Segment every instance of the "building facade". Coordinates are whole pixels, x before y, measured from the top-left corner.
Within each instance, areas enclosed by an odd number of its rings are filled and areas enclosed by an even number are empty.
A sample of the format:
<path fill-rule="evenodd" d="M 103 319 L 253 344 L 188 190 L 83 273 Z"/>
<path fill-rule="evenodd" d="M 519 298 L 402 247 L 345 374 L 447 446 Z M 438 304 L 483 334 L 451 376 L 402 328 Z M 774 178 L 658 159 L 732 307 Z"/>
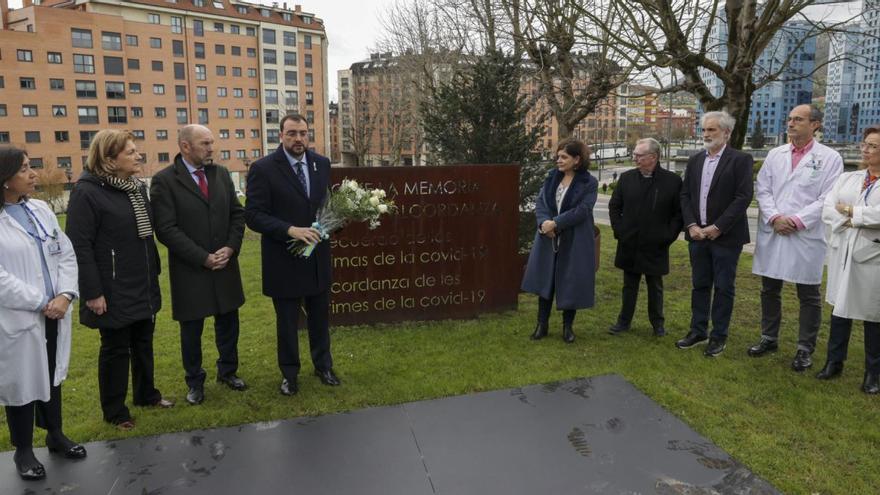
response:
<path fill-rule="evenodd" d="M 79 176 L 90 140 L 100 128 L 131 129 L 144 156 L 144 176 L 148 177 L 168 165 L 177 152 L 176 130 L 189 123 L 201 123 L 211 128 L 215 136 L 215 161 L 229 167 L 240 183 L 250 163 L 279 145 L 278 122 L 285 112 L 296 111 L 307 117 L 313 133 L 312 146 L 321 153 L 330 155 L 329 88 L 327 77 L 327 40 L 322 22 L 296 5 L 293 10 L 225 0 L 59 0 L 38 2 L 24 1 L 24 8 L 7 11 L 0 37 L 0 142 L 24 146 L 37 166 L 67 168 L 74 180 Z"/>

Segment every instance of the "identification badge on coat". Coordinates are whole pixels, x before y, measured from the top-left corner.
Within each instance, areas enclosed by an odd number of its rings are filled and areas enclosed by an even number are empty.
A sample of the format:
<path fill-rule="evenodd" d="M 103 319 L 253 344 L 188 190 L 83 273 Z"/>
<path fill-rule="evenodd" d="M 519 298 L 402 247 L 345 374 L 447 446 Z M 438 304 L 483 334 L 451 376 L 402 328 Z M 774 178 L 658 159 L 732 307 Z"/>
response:
<path fill-rule="evenodd" d="M 51 255 L 59 255 L 61 252 L 61 244 L 59 241 L 55 240 L 56 241 L 50 241 L 47 246 L 48 253 Z"/>

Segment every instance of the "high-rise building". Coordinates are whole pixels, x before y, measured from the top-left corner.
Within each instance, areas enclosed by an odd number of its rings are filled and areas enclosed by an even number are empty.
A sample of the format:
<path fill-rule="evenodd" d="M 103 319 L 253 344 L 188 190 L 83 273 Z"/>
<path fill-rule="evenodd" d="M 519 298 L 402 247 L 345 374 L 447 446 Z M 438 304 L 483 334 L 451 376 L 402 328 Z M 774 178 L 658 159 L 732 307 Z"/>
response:
<path fill-rule="evenodd" d="M 775 80 L 759 88 L 752 96 L 747 133 L 750 135 L 754 129 L 756 119 L 761 119 L 763 132 L 769 142 L 781 143 L 786 131 L 788 114 L 793 107 L 802 104 L 809 104 L 812 99 L 812 79 L 809 77 L 815 65 L 816 38 L 806 36 L 813 28 L 813 24 L 800 20 L 786 22 L 776 34 L 757 60 L 752 71 L 754 81 L 764 80 L 770 74 Z M 710 46 L 709 55 L 710 59 L 723 66 L 727 63 L 728 57 L 726 45 L 728 38 L 727 23 L 722 10 L 712 26 L 709 37 Z M 699 73 L 714 96 L 720 96 L 724 90 L 724 82 L 708 69 L 702 68 Z"/>
<path fill-rule="evenodd" d="M 249 162 L 276 148 L 279 141 L 278 122 L 285 112 L 298 111 L 310 121 L 313 147 L 324 155 L 330 152 L 327 69 L 327 39 L 322 21 L 298 6 L 291 9 L 225 0 L 25 0 L 22 9 L 7 10 L 7 0 L 0 0 L 4 12 L 0 41 L 0 142 L 25 146 L 35 166 L 56 166 L 70 170 L 72 178 L 78 178 L 91 137 L 101 128 L 131 129 L 144 156 L 146 177 L 168 165 L 177 152 L 176 130 L 187 123 L 201 123 L 214 130 L 217 162 L 228 166 L 241 181 Z"/>

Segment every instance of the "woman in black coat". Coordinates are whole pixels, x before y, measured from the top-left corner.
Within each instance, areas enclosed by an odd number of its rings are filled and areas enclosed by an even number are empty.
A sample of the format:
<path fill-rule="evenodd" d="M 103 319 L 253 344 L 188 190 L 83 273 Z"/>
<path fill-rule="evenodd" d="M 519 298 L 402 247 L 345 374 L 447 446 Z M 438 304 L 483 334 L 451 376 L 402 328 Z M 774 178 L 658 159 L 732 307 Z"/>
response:
<path fill-rule="evenodd" d="M 134 421 L 124 402 L 127 394 L 129 362 L 132 370 L 133 404 L 139 406 L 172 407 L 173 403 L 164 399 L 154 385 L 153 354 L 153 336 L 156 314 L 162 305 L 158 279 L 160 263 L 154 240 L 149 201 L 144 184 L 132 176 L 142 170 L 132 134 L 126 131 L 102 130 L 96 134 L 89 148 L 86 169 L 71 193 L 66 229 L 75 249 L 79 268 L 80 306 L 80 321 L 86 326 L 99 329 L 101 337 L 98 368 L 100 399 L 104 420 L 126 430 L 134 428 Z"/>
<path fill-rule="evenodd" d="M 633 153 L 637 168 L 624 172 L 620 177 L 609 202 L 609 217 L 617 244 L 615 266 L 624 272 L 621 310 L 616 324 L 609 329 L 610 333 L 615 334 L 628 330 L 634 313 L 641 276 L 645 275 L 648 292 L 648 312 L 655 336 L 665 336 L 663 308 L 663 291 L 662 276 L 669 272 L 669 247 L 677 238 L 683 227 L 680 199 L 681 179 L 678 175 L 659 166 L 660 145 L 656 140 L 648 138 L 638 141 Z"/>

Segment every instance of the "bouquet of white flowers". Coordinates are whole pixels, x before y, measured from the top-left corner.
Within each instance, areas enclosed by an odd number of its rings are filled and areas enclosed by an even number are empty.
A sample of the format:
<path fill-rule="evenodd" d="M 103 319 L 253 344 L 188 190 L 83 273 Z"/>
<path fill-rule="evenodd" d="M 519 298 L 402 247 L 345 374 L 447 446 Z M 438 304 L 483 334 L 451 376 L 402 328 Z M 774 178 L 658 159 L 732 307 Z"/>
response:
<path fill-rule="evenodd" d="M 315 222 L 310 226 L 318 231 L 322 240 L 328 239 L 330 235 L 351 222 L 369 222 L 369 230 L 374 229 L 380 225 L 379 217 L 384 214 L 397 211 L 393 201 L 385 200 L 386 192 L 381 189 L 365 190 L 354 180 L 344 179 L 338 188 L 329 192 L 324 205 L 318 210 Z M 317 244 L 309 244 L 297 239 L 291 239 L 288 243 L 288 250 L 293 254 L 303 257 L 309 257 Z"/>

